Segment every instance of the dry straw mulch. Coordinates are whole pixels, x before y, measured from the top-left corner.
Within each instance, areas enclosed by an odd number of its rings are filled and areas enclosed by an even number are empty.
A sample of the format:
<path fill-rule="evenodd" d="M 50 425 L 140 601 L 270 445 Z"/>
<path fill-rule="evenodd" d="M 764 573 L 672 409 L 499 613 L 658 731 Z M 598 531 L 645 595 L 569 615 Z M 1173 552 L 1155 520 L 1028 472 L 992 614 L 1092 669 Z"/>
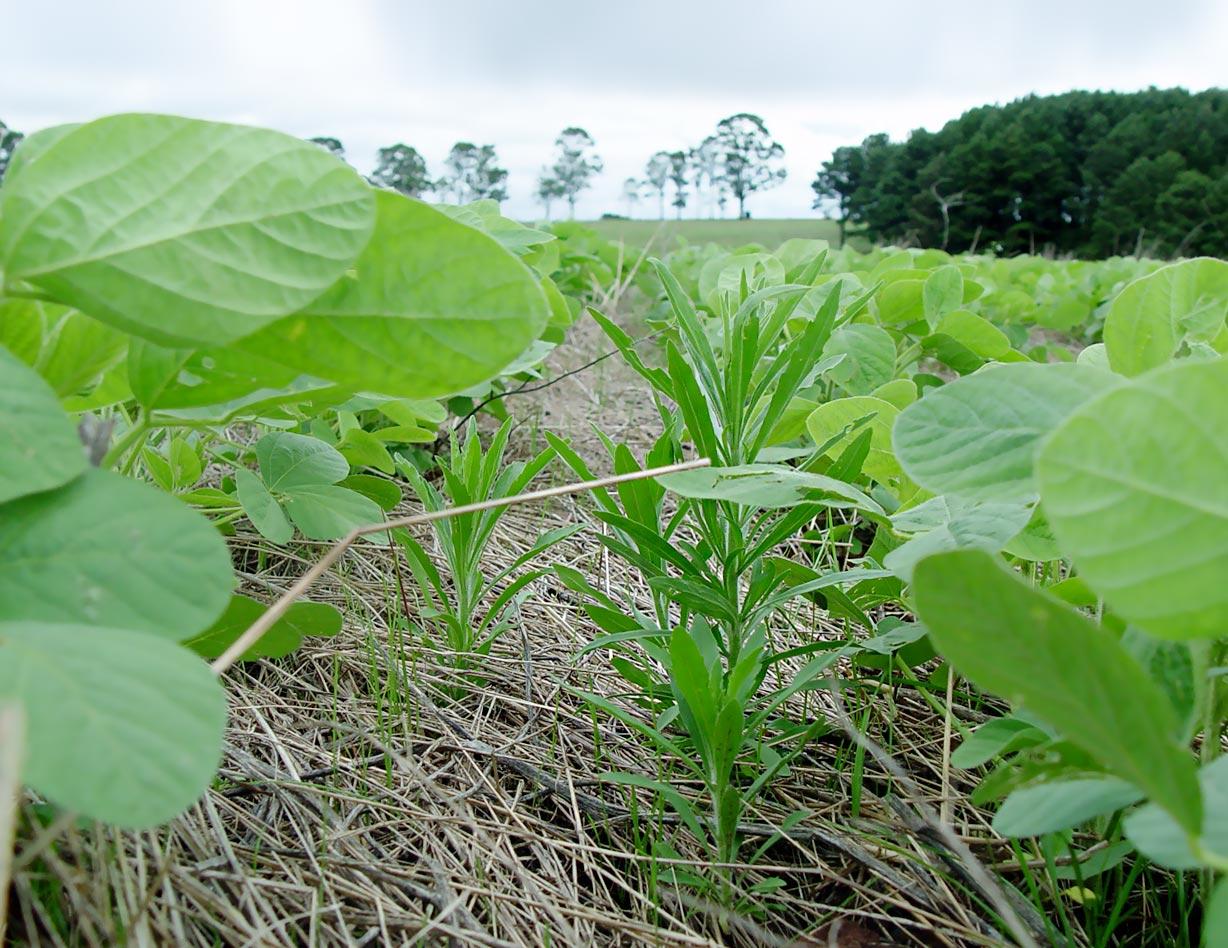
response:
<path fill-rule="evenodd" d="M 910 691 L 881 688 L 869 703 L 868 727 L 912 776 L 907 788 L 867 757 L 859 814 L 852 816 L 854 745 L 837 726 L 815 742 L 756 805 L 747 825 L 748 855 L 799 808 L 810 814 L 733 877 L 742 890 L 741 911 L 732 914 L 691 890 L 651 882 L 670 861 L 651 857 L 650 839 L 666 836 L 688 869 L 707 862 L 706 850 L 673 820 L 656 820 L 642 795 L 634 814 L 630 792 L 599 779 L 610 770 L 658 777 L 659 755 L 632 729 L 592 710 L 570 689 L 588 689 L 618 700 L 625 689 L 602 654 L 577 655 L 597 632 L 571 593 L 545 576 L 476 678 L 460 675 L 430 643 L 403 631 L 418 602 L 386 547 L 359 545 L 312 595 L 343 608 L 347 625 L 335 640 L 315 640 L 287 659 L 249 663 L 227 673 L 232 716 L 218 783 L 193 809 L 160 831 L 128 834 L 101 827 L 57 826 L 54 842 L 37 831 L 36 800 L 26 799 L 10 916 L 13 943 L 41 945 L 517 945 L 971 945 L 1003 942 L 965 870 L 921 814 L 924 803 L 939 808 L 944 787 L 957 800 L 970 788 L 943 778 L 941 714 Z M 588 458 L 601 456 L 587 424 L 595 417 L 638 446 L 651 442 L 652 405 L 636 381 L 610 359 L 536 402 L 541 423 L 574 436 Z M 266 559 L 256 572 L 258 537 L 237 537 L 233 549 L 248 593 L 272 599 L 319 554 L 308 543 Z M 499 527 L 490 569 L 513 558 L 542 529 L 586 519 L 584 498 L 510 511 Z M 643 596 L 644 589 L 583 532 L 555 548 L 545 558 L 580 568 L 609 590 Z M 986 864 L 1009 856 L 974 810 L 954 804 L 954 823 Z M 834 634 L 820 614 L 803 610 L 777 629 L 786 646 Z M 826 690 L 795 699 L 790 711 L 800 719 L 839 715 L 836 696 Z M 775 876 L 784 884 L 772 894 L 754 894 L 755 884 Z M 678 781 L 680 791 L 694 797 L 698 788 Z"/>

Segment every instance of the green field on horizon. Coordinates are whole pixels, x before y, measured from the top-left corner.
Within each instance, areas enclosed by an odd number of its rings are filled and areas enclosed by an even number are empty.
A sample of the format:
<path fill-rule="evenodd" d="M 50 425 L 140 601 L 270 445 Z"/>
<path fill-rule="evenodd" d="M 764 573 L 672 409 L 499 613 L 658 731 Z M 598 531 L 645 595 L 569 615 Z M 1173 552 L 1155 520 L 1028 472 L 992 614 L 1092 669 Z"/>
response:
<path fill-rule="evenodd" d="M 585 223 L 607 238 L 642 247 L 652 240 L 654 248 L 662 251 L 672 249 L 680 238 L 691 244 L 715 243 L 733 248 L 748 243 L 760 243 L 772 249 L 792 237 L 829 240 L 833 246 L 839 246 L 839 230 L 837 222 L 821 218 L 765 219 L 699 219 L 667 220 L 603 219 Z"/>

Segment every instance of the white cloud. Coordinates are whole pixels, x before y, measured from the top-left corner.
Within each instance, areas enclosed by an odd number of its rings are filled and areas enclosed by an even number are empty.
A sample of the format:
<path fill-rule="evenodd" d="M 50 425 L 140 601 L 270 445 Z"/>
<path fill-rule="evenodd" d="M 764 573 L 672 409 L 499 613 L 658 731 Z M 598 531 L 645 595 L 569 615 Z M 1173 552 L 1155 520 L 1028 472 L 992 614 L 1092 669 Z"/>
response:
<path fill-rule="evenodd" d="M 451 2 L 230 0 L 188 3 L 117 0 L 103 4 L 75 2 L 10 7 L 3 16 L 5 67 L 0 73 L 0 117 L 16 128 L 31 129 L 123 110 L 154 110 L 270 125 L 300 135 L 332 134 L 342 138 L 355 165 L 367 171 L 378 147 L 401 140 L 417 146 L 435 168 L 455 140 L 493 142 L 511 173 L 510 214 L 536 215 L 531 196 L 538 168 L 550 159 L 553 138 L 565 125 L 582 124 L 596 139 L 608 170 L 580 202 L 581 217 L 619 209 L 622 180 L 639 172 L 652 151 L 696 144 L 723 115 L 749 110 L 762 115 L 787 150 L 787 184 L 751 200 L 758 217 L 811 214 L 809 181 L 832 149 L 880 130 L 899 137 L 915 127 L 934 127 L 977 104 L 1075 88 L 1206 87 L 1228 83 L 1228 5 L 1209 0 L 1159 6 L 1132 0 L 988 5 L 981 1 L 839 5 L 803 0 L 765 0 L 753 5 L 715 0 L 621 0 L 613 5 L 526 0 L 514 4 L 457 0 Z"/>

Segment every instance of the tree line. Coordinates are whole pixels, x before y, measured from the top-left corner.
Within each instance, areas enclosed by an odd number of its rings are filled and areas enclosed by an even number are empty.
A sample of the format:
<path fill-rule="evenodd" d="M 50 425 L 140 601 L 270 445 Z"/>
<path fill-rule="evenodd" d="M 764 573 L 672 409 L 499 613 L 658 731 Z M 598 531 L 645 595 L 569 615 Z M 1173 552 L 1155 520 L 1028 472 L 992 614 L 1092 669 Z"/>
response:
<path fill-rule="evenodd" d="M 746 199 L 752 194 L 779 184 L 787 177 L 782 164 L 785 149 L 773 139 L 762 117 L 740 112 L 719 121 L 715 132 L 693 148 L 655 152 L 646 163 L 643 178 L 628 177 L 623 184 L 623 196 L 630 217 L 641 199 L 657 196 L 659 216 L 664 219 L 667 193 L 679 219 L 693 200 L 699 214 L 718 208 L 722 217 L 731 198 L 737 202 L 739 218 L 746 216 Z M 445 160 L 446 171 L 440 179 L 431 178 L 425 160 L 416 148 L 400 143 L 378 150 L 376 167 L 369 177 L 371 182 L 418 198 L 429 192 L 460 203 L 485 198 L 501 201 L 506 198 L 507 171 L 499 166 L 494 146 L 463 142 L 455 145 Z M 555 140 L 555 160 L 540 169 L 535 196 L 548 219 L 555 201 L 564 201 L 573 219 L 579 196 L 605 168 L 593 138 L 583 127 L 565 128 Z M 310 140 L 344 158 L 344 148 L 337 138 L 321 137 Z"/>
<path fill-rule="evenodd" d="M 739 218 L 746 217 L 746 200 L 753 193 L 779 185 L 787 176 L 782 164 L 785 149 L 772 136 L 762 118 L 750 113 L 740 113 L 720 120 L 715 131 L 696 146 L 680 150 L 655 152 L 646 162 L 643 178 L 628 177 L 623 184 L 623 199 L 630 217 L 641 198 L 656 196 L 658 217 L 665 218 L 667 194 L 678 219 L 693 198 L 697 215 L 714 215 L 714 206 L 723 217 L 730 198 L 737 201 Z"/>
<path fill-rule="evenodd" d="M 815 206 L 872 241 L 943 248 L 952 251 L 987 249 L 1002 253 L 1051 251 L 1093 257 L 1123 254 L 1228 256 L 1228 90 L 1152 89 L 1135 93 L 1079 91 L 972 109 L 935 132 L 919 129 L 900 142 L 878 133 L 856 145 L 838 147 L 814 179 Z M 721 120 L 713 133 L 691 148 L 657 151 L 647 159 L 642 176 L 625 179 L 621 195 L 629 218 L 641 202 L 650 201 L 662 220 L 670 206 L 679 219 L 688 207 L 695 216 L 724 216 L 731 201 L 744 218 L 748 197 L 784 181 L 783 150 L 760 116 L 741 112 Z M 416 197 L 431 195 L 460 203 L 481 199 L 506 200 L 508 176 L 493 145 L 457 142 L 434 176 L 418 149 L 401 142 L 379 149 L 370 183 Z M 548 219 L 556 202 L 564 203 L 573 218 L 578 198 L 605 169 L 592 136 L 582 127 L 568 127 L 556 137 L 554 159 L 540 170 L 534 195 Z M 23 135 L 0 122 L 0 179 Z M 344 158 L 346 151 L 338 138 L 320 137 L 310 140 Z"/>
<path fill-rule="evenodd" d="M 719 206 L 722 217 L 731 198 L 737 202 L 739 218 L 745 216 L 746 199 L 752 194 L 783 182 L 783 147 L 773 139 L 761 117 L 741 112 L 719 121 L 715 132 L 693 148 L 657 152 L 648 159 L 642 179 L 627 178 L 622 193 L 631 211 L 641 198 L 657 195 L 660 217 L 664 218 L 667 192 L 672 192 L 670 204 L 680 216 L 693 200 L 699 214 Z M 369 182 L 419 199 L 428 194 L 460 204 L 487 198 L 500 202 L 507 198 L 508 171 L 500 165 L 494 145 L 456 142 L 444 160 L 444 171 L 437 177 L 431 174 L 425 158 L 415 147 L 402 142 L 379 148 Z M 568 127 L 556 137 L 554 161 L 540 170 L 535 195 L 548 219 L 555 201 L 565 201 L 573 218 L 578 197 L 605 168 L 592 137 L 583 127 Z M 21 136 L 0 122 L 0 179 Z M 320 135 L 309 140 L 345 160 L 347 151 L 339 138 Z"/>
<path fill-rule="evenodd" d="M 1219 89 L 1193 94 L 1183 89 L 1152 89 L 1135 93 L 1077 91 L 1053 96 L 1030 96 L 1004 105 L 973 108 L 934 133 L 920 128 L 896 143 L 883 134 L 870 135 L 859 145 L 838 148 L 814 180 L 815 207 L 832 209 L 843 227 L 851 224 L 871 240 L 921 245 L 959 251 L 987 248 L 1005 254 L 1050 250 L 1087 257 L 1144 253 L 1157 256 L 1228 255 L 1228 92 Z"/>

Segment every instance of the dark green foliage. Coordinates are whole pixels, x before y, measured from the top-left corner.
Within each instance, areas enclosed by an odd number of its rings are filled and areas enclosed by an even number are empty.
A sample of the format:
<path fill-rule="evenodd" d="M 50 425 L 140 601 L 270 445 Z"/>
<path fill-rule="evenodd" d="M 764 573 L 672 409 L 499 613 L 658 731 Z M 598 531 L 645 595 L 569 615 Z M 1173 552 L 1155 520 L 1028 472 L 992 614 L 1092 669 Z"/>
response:
<path fill-rule="evenodd" d="M 408 196 L 418 198 L 434 187 L 427 169 L 425 160 L 415 148 L 401 143 L 379 149 L 377 164 L 369 179 L 373 185 L 397 191 Z"/>
<path fill-rule="evenodd" d="M 10 129 L 4 122 L 0 120 L 0 181 L 2 181 L 14 151 L 24 137 L 23 133 Z"/>
<path fill-rule="evenodd" d="M 891 142 L 885 134 L 871 135 L 859 145 L 838 148 L 813 182 L 817 206 L 835 202 L 842 223 L 861 227 L 871 239 L 910 242 L 957 251 L 982 248 L 1008 253 L 1037 252 L 1046 248 L 1088 256 L 1140 253 L 1162 256 L 1228 253 L 1228 92 L 1216 89 L 1194 94 L 1181 89 L 1151 89 L 1139 93 L 1076 92 L 972 109 L 935 132 L 916 130 L 904 142 Z"/>

